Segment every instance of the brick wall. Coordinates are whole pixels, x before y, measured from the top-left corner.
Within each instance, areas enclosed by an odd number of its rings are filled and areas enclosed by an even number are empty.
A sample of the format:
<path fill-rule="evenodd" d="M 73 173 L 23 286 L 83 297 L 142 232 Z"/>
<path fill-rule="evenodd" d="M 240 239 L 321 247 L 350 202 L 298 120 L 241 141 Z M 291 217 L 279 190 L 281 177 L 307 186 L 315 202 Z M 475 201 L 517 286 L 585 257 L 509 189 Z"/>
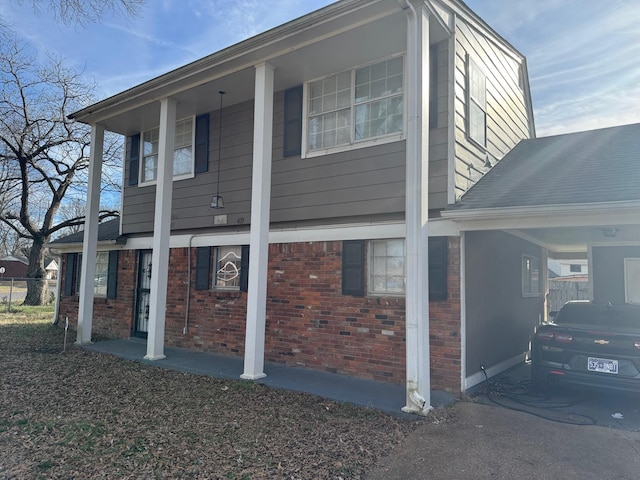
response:
<path fill-rule="evenodd" d="M 265 356 L 267 360 L 402 384 L 405 380 L 405 299 L 397 297 L 355 297 L 342 295 L 341 286 L 342 256 L 342 242 L 314 242 L 269 245 L 269 256 Z M 244 354 L 246 306 L 246 292 L 195 291 L 195 248 L 191 256 L 192 269 L 188 328 L 184 335 L 187 291 L 188 248 L 171 249 L 165 332 L 166 345 L 237 355 Z M 448 301 L 430 303 L 431 380 L 434 389 L 456 392 L 460 391 L 460 265 L 459 238 L 449 237 L 449 260 Z M 95 299 L 94 332 L 125 339 L 130 335 L 135 301 L 136 252 L 124 251 L 120 253 L 117 300 Z M 61 315 L 68 315 L 73 324 L 77 318 L 77 297 L 61 298 Z M 63 258 L 63 276 L 67 266 Z"/>

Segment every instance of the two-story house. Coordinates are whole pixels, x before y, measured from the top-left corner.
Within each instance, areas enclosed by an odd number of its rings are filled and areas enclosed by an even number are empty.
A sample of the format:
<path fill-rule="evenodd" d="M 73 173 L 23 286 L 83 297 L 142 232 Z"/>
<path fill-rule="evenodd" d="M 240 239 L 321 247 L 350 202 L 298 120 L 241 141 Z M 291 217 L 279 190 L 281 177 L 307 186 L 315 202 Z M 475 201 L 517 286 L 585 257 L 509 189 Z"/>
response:
<path fill-rule="evenodd" d="M 148 360 L 163 358 L 166 345 L 244 356 L 244 379 L 264 377 L 264 360 L 269 360 L 407 385 L 406 411 L 422 413 L 429 408 L 430 388 L 458 392 L 469 387 L 466 356 L 479 355 L 466 332 L 461 235 L 452 222 L 441 218 L 441 212 L 454 203 L 522 139 L 535 136 L 525 57 L 459 0 L 340 0 L 334 4 L 189 64 L 76 112 L 71 117 L 93 128 L 87 220 L 83 238 L 70 237 L 55 243 L 63 255 L 59 313 L 77 325 L 77 343 L 89 343 L 93 330 L 119 338 L 146 337 Z M 97 217 L 105 130 L 126 136 L 121 219 L 99 227 Z M 525 317 L 515 334 L 526 337 L 516 345 L 520 352 L 491 352 L 496 364 L 523 351 L 532 317 L 537 320 L 543 305 L 539 298 L 519 297 L 509 306 Z M 541 247 L 515 237 L 508 245 L 516 253 L 542 258 Z"/>

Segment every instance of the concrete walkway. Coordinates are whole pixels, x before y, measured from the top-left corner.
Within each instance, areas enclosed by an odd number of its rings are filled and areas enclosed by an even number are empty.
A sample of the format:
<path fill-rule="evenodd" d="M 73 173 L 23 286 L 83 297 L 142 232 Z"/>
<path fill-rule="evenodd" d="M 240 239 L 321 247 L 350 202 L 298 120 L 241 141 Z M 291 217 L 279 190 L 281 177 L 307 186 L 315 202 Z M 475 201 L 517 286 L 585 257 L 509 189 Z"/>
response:
<path fill-rule="evenodd" d="M 319 396 L 333 400 L 376 409 L 396 415 L 407 415 L 400 412 L 405 403 L 405 387 L 378 381 L 368 380 L 271 362 L 265 362 L 266 377 L 256 381 L 274 388 L 303 392 Z M 122 358 L 168 369 L 219 378 L 238 380 L 243 372 L 243 358 L 170 347 L 165 347 L 166 359 L 154 361 L 143 360 L 146 353 L 146 340 L 139 339 L 102 341 L 84 346 L 88 350 L 109 354 Z M 431 403 L 433 407 L 448 405 L 454 401 L 454 396 L 443 392 L 431 391 Z"/>

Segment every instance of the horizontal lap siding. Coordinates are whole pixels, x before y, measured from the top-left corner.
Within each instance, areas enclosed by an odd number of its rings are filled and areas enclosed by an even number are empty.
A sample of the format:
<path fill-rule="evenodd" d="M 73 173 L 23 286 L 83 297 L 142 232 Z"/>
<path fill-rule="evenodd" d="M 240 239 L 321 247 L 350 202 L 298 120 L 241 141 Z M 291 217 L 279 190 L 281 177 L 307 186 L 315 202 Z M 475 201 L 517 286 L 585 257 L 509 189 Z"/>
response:
<path fill-rule="evenodd" d="M 303 159 L 299 156 L 284 157 L 282 152 L 283 136 L 284 92 L 276 92 L 274 99 L 273 151 L 271 222 L 309 221 L 343 217 L 353 217 L 371 215 L 400 214 L 404 213 L 405 177 L 405 142 L 401 141 L 324 156 Z M 253 135 L 253 101 L 223 108 L 220 177 L 220 191 L 225 203 L 225 210 L 215 211 L 210 208 L 211 197 L 215 194 L 218 168 L 218 145 L 219 119 L 217 111 L 210 114 L 209 169 L 193 178 L 174 182 L 171 226 L 173 230 L 197 229 L 213 226 L 213 215 L 227 214 L 227 225 L 248 224 L 250 220 Z M 155 186 L 142 187 L 124 185 L 123 234 L 153 232 L 153 217 L 155 197 Z M 446 155 L 440 146 L 436 146 L 436 151 Z"/>
<path fill-rule="evenodd" d="M 518 78 L 520 66 L 520 61 L 507 54 L 477 30 L 458 19 L 456 27 L 455 83 L 455 191 L 457 200 L 486 173 L 490 167 L 486 165 L 487 154 L 492 166 L 498 161 L 522 139 L 530 137 L 530 116 L 524 91 L 520 88 Z M 486 75 L 486 149 L 469 140 L 466 123 L 467 112 L 466 97 L 466 59 L 467 53 Z"/>

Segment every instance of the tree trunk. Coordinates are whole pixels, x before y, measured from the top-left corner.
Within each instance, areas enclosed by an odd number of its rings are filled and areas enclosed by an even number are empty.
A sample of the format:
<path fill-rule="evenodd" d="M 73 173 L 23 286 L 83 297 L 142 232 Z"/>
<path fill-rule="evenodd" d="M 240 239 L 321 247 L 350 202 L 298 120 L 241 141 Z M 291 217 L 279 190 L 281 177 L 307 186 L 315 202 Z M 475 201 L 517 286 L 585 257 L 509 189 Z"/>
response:
<path fill-rule="evenodd" d="M 29 256 L 29 262 L 27 276 L 27 293 L 24 301 L 24 305 L 42 305 L 46 304 L 49 296 L 49 291 L 44 262 L 45 251 L 44 244 L 44 239 L 40 238 L 35 238 Z"/>

